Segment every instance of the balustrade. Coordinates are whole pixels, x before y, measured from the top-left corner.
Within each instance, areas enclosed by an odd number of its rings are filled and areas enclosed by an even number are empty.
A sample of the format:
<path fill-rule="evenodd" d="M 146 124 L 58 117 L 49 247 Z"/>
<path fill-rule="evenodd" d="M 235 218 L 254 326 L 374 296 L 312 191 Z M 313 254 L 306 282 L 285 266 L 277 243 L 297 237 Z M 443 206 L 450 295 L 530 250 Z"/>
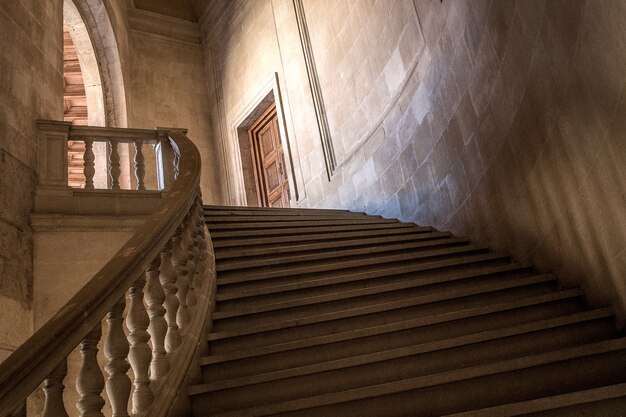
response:
<path fill-rule="evenodd" d="M 79 399 L 76 406 L 82 417 L 100 417 L 107 400 L 114 417 L 133 415 L 164 416 L 175 397 L 170 384 L 182 385 L 185 375 L 179 371 L 189 366 L 209 312 L 214 278 L 214 265 L 209 263 L 210 239 L 203 221 L 201 200 L 199 196 L 199 154 L 182 133 L 169 145 L 173 155 L 162 160 L 181 162 L 181 167 L 174 166 L 166 172 L 192 172 L 176 182 L 164 200 L 164 212 L 172 216 L 172 220 L 162 221 L 156 214 L 147 221 L 109 263 L 54 317 L 8 360 L 0 365 L 0 417 L 8 416 L 25 397 L 42 382 L 45 399 L 43 417 L 67 416 L 63 399 L 66 383 L 67 357 L 75 347 L 81 354 L 80 369 L 74 382 Z M 145 190 L 142 146 L 157 140 L 163 145 L 163 132 L 158 132 L 146 139 L 146 133 L 99 130 L 84 130 L 68 134 L 67 140 L 85 139 L 85 190 L 92 190 L 94 172 L 92 147 L 94 141 L 107 141 L 110 151 L 111 187 L 118 187 L 119 168 L 116 148 L 122 143 L 132 143 L 135 148 L 137 190 Z M 106 362 L 103 370 L 98 361 L 98 350 L 103 350 Z M 185 168 L 185 156 L 191 159 L 192 165 Z M 181 154 L 181 142 L 190 155 Z M 107 331 L 102 335 L 103 321 Z"/>

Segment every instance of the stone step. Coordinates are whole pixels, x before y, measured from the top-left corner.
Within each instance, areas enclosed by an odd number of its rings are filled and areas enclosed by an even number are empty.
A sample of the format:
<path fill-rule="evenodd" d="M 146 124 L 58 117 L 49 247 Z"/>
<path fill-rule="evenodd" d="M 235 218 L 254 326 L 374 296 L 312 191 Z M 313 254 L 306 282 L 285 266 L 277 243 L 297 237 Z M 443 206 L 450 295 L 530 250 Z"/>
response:
<path fill-rule="evenodd" d="M 262 333 L 283 331 L 289 329 L 287 336 L 291 339 L 307 334 L 311 336 L 325 334 L 329 332 L 358 328 L 359 325 L 367 326 L 405 320 L 412 317 L 423 317 L 447 311 L 461 310 L 485 303 L 496 303 L 522 296 L 540 295 L 553 289 L 556 283 L 554 276 L 539 276 L 524 280 L 514 280 L 494 283 L 475 287 L 455 289 L 442 293 L 435 293 L 422 296 L 334 311 L 326 313 L 292 317 L 282 320 L 280 315 L 274 315 L 274 320 L 266 314 L 255 316 L 262 318 L 247 317 L 238 320 L 214 319 L 214 331 L 207 336 L 209 341 L 225 339 Z M 259 341 L 265 338 L 257 337 Z"/>
<path fill-rule="evenodd" d="M 321 214 L 343 214 L 352 216 L 355 215 L 367 215 L 362 212 L 353 212 L 348 210 L 338 209 L 326 209 L 304 208 L 281 208 L 263 207 L 241 206 L 231 206 L 205 205 L 203 208 L 205 214 L 214 214 L 217 212 L 224 212 L 230 214 L 234 214 L 251 213 L 246 215 L 270 214 L 273 215 L 297 215 L 306 214 L 310 215 Z"/>
<path fill-rule="evenodd" d="M 358 295 L 353 297 L 336 300 L 323 301 L 319 303 L 302 305 L 280 306 L 259 311 L 241 311 L 219 312 L 213 316 L 215 330 L 233 330 L 241 327 L 265 325 L 267 323 L 290 320 L 294 320 L 315 315 L 329 315 L 348 310 L 353 310 L 380 305 L 387 305 L 393 303 L 403 303 L 420 299 L 429 300 L 428 296 L 437 301 L 441 294 L 469 294 L 473 295 L 482 289 L 493 285 L 493 288 L 512 288 L 516 286 L 542 284 L 549 283 L 548 287 L 556 287 L 558 283 L 556 277 L 552 275 L 541 275 L 521 278 L 513 278 L 509 280 L 496 279 L 486 280 L 467 280 L 451 284 L 423 286 L 407 289 L 367 295 Z"/>
<path fill-rule="evenodd" d="M 369 327 L 363 326 L 357 329 L 273 344 L 269 342 L 255 346 L 248 345 L 246 339 L 241 343 L 233 343 L 215 352 L 215 343 L 229 342 L 228 340 L 210 343 L 211 355 L 200 359 L 206 381 L 227 379 L 246 376 L 293 367 L 300 367 L 324 361 L 330 361 L 429 342 L 542 320 L 580 313 L 583 307 L 583 302 L 580 290 L 567 290 L 535 297 L 523 298 L 509 302 L 502 302 L 396 322 L 386 323 Z"/>
<path fill-rule="evenodd" d="M 205 404 L 204 410 L 220 411 L 247 407 L 260 403 L 277 402 L 338 391 L 351 389 L 473 366 L 488 362 L 494 358 L 501 360 L 604 340 L 615 336 L 615 328 L 612 316 L 606 309 L 498 329 L 400 348 L 299 367 L 219 381 L 192 387 L 191 395 L 202 395 L 200 402 Z"/>
<path fill-rule="evenodd" d="M 304 254 L 297 254 L 279 255 L 271 257 L 267 256 L 262 259 L 255 258 L 224 261 L 217 263 L 217 271 L 236 270 L 274 265 L 283 265 L 287 264 L 357 256 L 387 253 L 406 250 L 448 246 L 457 246 L 469 244 L 468 238 L 462 238 L 450 237 L 438 239 L 422 241 L 424 240 L 383 245 L 344 249 L 330 249 L 322 252 L 320 251 L 315 252 L 309 251 Z"/>
<path fill-rule="evenodd" d="M 402 223 L 394 219 L 371 218 L 367 217 L 359 218 L 351 218 L 346 219 L 325 219 L 314 221 L 299 221 L 265 222 L 261 221 L 251 222 L 219 222 L 211 223 L 206 221 L 207 226 L 211 233 L 217 233 L 217 231 L 236 231 L 249 230 L 254 232 L 258 229 L 262 229 L 266 231 L 269 229 L 280 235 L 283 230 L 297 228 L 324 228 L 348 225 L 361 225 L 367 227 L 371 225 L 389 225 L 408 224 Z"/>
<path fill-rule="evenodd" d="M 260 229 L 225 231 L 213 231 L 209 228 L 212 239 L 218 240 L 224 238 L 247 237 L 245 238 L 256 237 L 295 235 L 300 235 L 316 233 L 334 233 L 344 231 L 368 231 L 372 234 L 375 234 L 377 230 L 393 228 L 402 229 L 413 229 L 417 225 L 409 223 L 378 223 L 368 222 L 364 224 L 346 225 L 318 226 L 314 227 L 292 227 L 280 228 L 268 227 Z"/>
<path fill-rule="evenodd" d="M 447 274 L 433 273 L 418 278 L 415 274 L 408 274 L 397 276 L 392 280 L 388 279 L 381 282 L 375 279 L 321 287 L 306 288 L 302 290 L 249 297 L 243 299 L 227 300 L 217 299 L 217 308 L 214 314 L 218 317 L 225 317 L 242 315 L 321 303 L 400 291 L 405 290 L 410 291 L 428 286 L 439 287 L 446 287 L 457 284 L 464 285 L 468 282 L 481 283 L 496 280 L 502 280 L 526 277 L 533 275 L 533 271 L 528 268 L 523 268 L 517 264 L 478 268 L 472 268 Z"/>
<path fill-rule="evenodd" d="M 295 281 L 292 276 L 280 279 L 264 280 L 253 280 L 241 283 L 228 284 L 218 281 L 219 290 L 217 294 L 218 300 L 228 300 L 300 290 L 342 284 L 363 282 L 376 279 L 380 281 L 392 281 L 396 277 L 406 274 L 414 274 L 437 273 L 443 271 L 460 269 L 486 265 L 511 265 L 510 257 L 504 254 L 490 253 L 484 253 L 464 256 L 460 256 L 450 259 L 442 259 L 425 262 L 405 263 L 392 264 L 382 267 L 375 268 L 371 267 L 364 271 L 363 268 L 349 271 L 341 270 L 321 274 L 299 275 Z"/>
<path fill-rule="evenodd" d="M 216 259 L 232 261 L 237 260 L 242 260 L 248 258 L 261 258 L 286 254 L 309 253 L 319 253 L 327 251 L 331 251 L 340 248 L 354 248 L 366 246 L 385 245 L 406 242 L 443 239 L 452 237 L 449 232 L 426 232 L 428 233 L 394 235 L 381 237 L 364 237 L 353 239 L 349 238 L 342 240 L 325 241 L 317 243 L 289 243 L 270 247 L 266 246 L 253 249 L 249 249 L 240 247 L 216 249 Z"/>
<path fill-rule="evenodd" d="M 310 221 L 313 222 L 320 222 L 336 220 L 351 221 L 351 220 L 368 221 L 375 221 L 386 220 L 392 222 L 399 221 L 395 219 L 385 219 L 381 216 L 375 216 L 353 215 L 352 213 L 342 214 L 319 214 L 315 215 L 299 214 L 282 214 L 278 215 L 264 214 L 258 214 L 252 215 L 235 213 L 223 214 L 216 214 L 207 212 L 204 217 L 206 224 L 241 223 L 243 224 L 248 222 L 255 223 L 259 222 L 270 223 L 275 226 L 279 226 L 284 223 Z"/>
<path fill-rule="evenodd" d="M 434 231 L 433 227 L 412 226 L 411 227 L 384 229 L 377 229 L 375 233 L 369 230 L 351 230 L 342 232 L 320 233 L 311 233 L 299 235 L 289 235 L 269 237 L 253 238 L 242 238 L 241 237 L 216 239 L 211 233 L 214 247 L 218 252 L 222 248 L 249 248 L 253 249 L 264 248 L 270 248 L 299 243 L 316 243 L 340 241 L 348 239 L 352 240 L 363 237 L 402 236 L 426 233 L 430 233 Z"/>
<path fill-rule="evenodd" d="M 474 366 L 422 377 L 410 378 L 397 381 L 277 403 L 211 414 L 215 417 L 274 416 L 312 417 L 322 415 L 326 417 L 356 415 L 363 417 L 420 416 L 438 416 L 467 410 L 478 405 L 484 407 L 524 401 L 567 392 L 598 388 L 604 385 L 623 383 L 626 378 L 626 339 L 616 339 Z M 204 412 L 199 406 L 195 411 L 198 416 Z"/>
<path fill-rule="evenodd" d="M 624 417 L 626 408 L 626 383 L 622 383 L 585 390 L 535 399 L 516 403 L 465 412 L 450 414 L 444 417 L 568 417 L 578 416 L 601 417 Z"/>
<path fill-rule="evenodd" d="M 481 245 L 462 245 L 464 246 L 416 251 L 408 250 L 398 253 L 375 256 L 363 255 L 359 257 L 345 260 L 328 260 L 324 262 L 315 261 L 303 262 L 296 266 L 292 265 L 261 267 L 252 269 L 229 271 L 221 271 L 217 277 L 217 285 L 223 285 L 285 277 L 295 277 L 299 279 L 308 274 L 316 274 L 349 269 L 362 271 L 367 267 L 380 268 L 403 262 L 413 263 L 418 262 L 425 262 L 439 258 L 445 257 L 475 254 L 488 251 L 488 247 Z"/>

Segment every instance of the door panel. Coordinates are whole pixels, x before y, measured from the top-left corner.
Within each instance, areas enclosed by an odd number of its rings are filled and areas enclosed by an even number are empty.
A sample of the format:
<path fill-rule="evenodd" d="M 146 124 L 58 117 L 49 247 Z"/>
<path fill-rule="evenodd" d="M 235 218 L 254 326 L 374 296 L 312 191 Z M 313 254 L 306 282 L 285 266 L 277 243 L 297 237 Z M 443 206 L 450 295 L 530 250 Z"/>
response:
<path fill-rule="evenodd" d="M 255 166 L 255 174 L 259 205 L 273 207 L 289 207 L 290 196 L 288 179 L 282 146 L 280 139 L 276 109 L 274 104 L 255 122 L 249 130 L 249 136 L 251 143 L 252 156 Z"/>

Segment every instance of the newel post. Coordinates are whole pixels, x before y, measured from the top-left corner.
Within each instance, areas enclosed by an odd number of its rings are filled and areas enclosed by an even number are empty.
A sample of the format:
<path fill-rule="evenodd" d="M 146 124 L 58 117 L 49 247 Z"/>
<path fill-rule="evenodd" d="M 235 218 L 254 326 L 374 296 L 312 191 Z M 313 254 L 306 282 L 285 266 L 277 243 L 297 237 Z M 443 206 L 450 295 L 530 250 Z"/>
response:
<path fill-rule="evenodd" d="M 66 122 L 43 120 L 37 120 L 38 134 L 38 157 L 37 170 L 39 187 L 46 188 L 68 188 L 68 138 L 72 123 Z"/>
<path fill-rule="evenodd" d="M 158 161 L 158 185 L 160 189 L 168 190 L 173 184 L 175 180 L 175 172 L 174 168 L 175 162 L 175 153 L 169 140 L 167 132 L 159 130 L 158 133 L 157 155 Z"/>

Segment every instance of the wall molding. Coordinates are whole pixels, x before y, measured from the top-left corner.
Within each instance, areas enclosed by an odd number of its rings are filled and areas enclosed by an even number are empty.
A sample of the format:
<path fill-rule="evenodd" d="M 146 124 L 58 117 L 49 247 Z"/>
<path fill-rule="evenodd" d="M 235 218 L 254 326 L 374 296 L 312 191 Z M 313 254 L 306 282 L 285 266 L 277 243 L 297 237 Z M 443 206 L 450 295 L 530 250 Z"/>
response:
<path fill-rule="evenodd" d="M 303 0 L 293 0 L 297 24 L 304 56 L 305 63 L 314 105 L 325 161 L 329 181 L 331 180 L 337 167 L 337 163 L 324 100 L 314 55 L 304 8 Z"/>

